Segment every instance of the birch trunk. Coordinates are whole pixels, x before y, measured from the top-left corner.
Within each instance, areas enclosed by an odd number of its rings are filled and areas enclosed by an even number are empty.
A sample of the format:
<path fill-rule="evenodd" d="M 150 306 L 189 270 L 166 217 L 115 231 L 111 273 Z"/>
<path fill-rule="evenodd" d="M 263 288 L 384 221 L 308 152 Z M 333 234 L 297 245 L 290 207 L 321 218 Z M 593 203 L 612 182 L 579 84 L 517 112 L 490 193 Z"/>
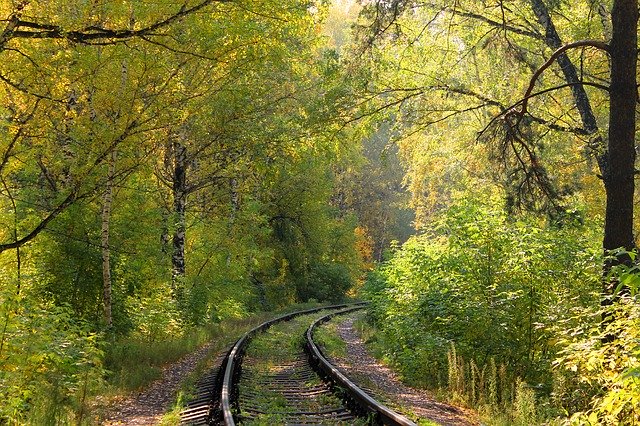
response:
<path fill-rule="evenodd" d="M 187 182 L 186 180 L 187 158 L 187 151 L 186 147 L 181 139 L 177 138 L 173 143 L 174 160 L 173 175 L 173 185 L 172 189 L 173 193 L 175 221 L 175 229 L 173 237 L 172 272 L 172 284 L 174 293 L 174 297 L 179 297 L 181 290 L 181 283 L 184 278 L 186 269 L 185 264 L 186 215 Z"/>
<path fill-rule="evenodd" d="M 101 220 L 101 241 L 102 263 L 103 287 L 103 317 L 107 327 L 111 329 L 112 323 L 112 281 L 110 269 L 110 220 L 113 197 L 113 181 L 115 174 L 115 168 L 117 156 L 117 151 L 114 149 L 111 154 L 111 158 L 109 163 L 106 187 L 103 197 L 103 202 Z"/>

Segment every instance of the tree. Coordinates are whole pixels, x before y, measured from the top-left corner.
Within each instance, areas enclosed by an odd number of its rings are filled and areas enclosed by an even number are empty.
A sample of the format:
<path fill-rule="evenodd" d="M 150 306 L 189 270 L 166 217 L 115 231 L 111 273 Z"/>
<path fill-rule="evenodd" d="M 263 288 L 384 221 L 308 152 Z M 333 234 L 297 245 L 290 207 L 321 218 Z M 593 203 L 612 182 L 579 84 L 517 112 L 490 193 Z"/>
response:
<path fill-rule="evenodd" d="M 375 47 L 377 43 L 390 44 L 402 40 L 408 41 L 399 57 L 398 78 L 384 74 L 386 87 L 371 95 L 381 101 L 370 109 L 375 112 L 383 108 L 399 107 L 404 123 L 410 123 L 411 132 L 426 132 L 445 120 L 450 123 L 465 117 L 486 123 L 474 111 L 493 108 L 501 119 L 493 121 L 482 133 L 492 156 L 505 173 L 505 186 L 512 204 L 533 208 L 542 203 L 542 208 L 562 217 L 567 207 L 565 199 L 580 188 L 562 181 L 563 177 L 550 154 L 557 155 L 566 140 L 582 141 L 597 160 L 598 173 L 603 179 L 606 202 L 603 246 L 605 250 L 633 248 L 633 193 L 635 88 L 636 65 L 635 60 L 637 16 L 629 11 L 638 5 L 634 2 L 617 1 L 613 3 L 611 26 L 605 21 L 588 20 L 583 22 L 568 7 L 561 11 L 571 17 L 567 25 L 576 33 L 592 35 L 596 24 L 602 25 L 601 34 L 605 36 L 612 30 L 612 41 L 588 40 L 565 44 L 551 14 L 562 9 L 562 4 L 532 0 L 491 5 L 474 2 L 430 2 L 414 5 L 405 1 L 376 2 L 364 11 L 369 23 L 363 31 L 374 36 L 362 37 L 367 46 Z M 492 76 L 486 66 L 487 60 L 502 63 L 498 68 L 507 84 L 498 84 L 483 75 Z M 597 114 L 609 116 L 608 137 L 605 144 L 598 134 Z M 607 65 L 594 54 L 594 50 L 609 52 L 611 64 L 610 78 L 601 78 Z M 572 102 L 578 113 L 575 117 L 564 99 L 555 94 L 570 89 Z M 415 58 L 414 51 L 427 56 L 417 61 L 427 64 L 419 71 L 404 58 Z M 581 55 L 581 68 L 579 74 L 569 54 L 577 50 Z M 579 5 L 594 10 L 593 16 L 604 16 L 602 4 Z M 534 93 L 535 82 L 544 74 L 546 88 Z M 425 34 L 433 38 L 431 45 L 425 49 L 419 45 Z M 610 109 L 606 113 L 601 105 L 606 98 L 603 94 L 609 95 Z M 477 102 L 466 108 L 460 105 L 460 99 Z M 535 75 L 529 82 L 524 77 L 527 69 Z M 557 49 L 549 57 L 541 47 Z M 507 100 L 521 93 L 525 96 L 514 101 Z M 594 98 L 599 111 L 593 111 Z M 574 170 L 564 176 L 576 176 Z M 544 65 L 536 65 L 540 57 Z M 490 44 L 496 51 L 487 49 Z"/>
<path fill-rule="evenodd" d="M 545 64 L 536 71 L 523 100 L 516 126 L 527 111 L 527 101 L 532 95 L 533 86 L 539 76 L 553 61 L 562 57 L 563 52 L 573 48 L 589 46 L 605 51 L 609 54 L 611 63 L 609 93 L 609 130 L 607 148 L 600 163 L 606 165 L 602 168 L 606 199 L 606 207 L 603 246 L 606 253 L 619 249 L 630 251 L 635 248 L 633 224 L 635 162 L 635 120 L 637 97 L 637 49 L 638 4 L 636 0 L 616 0 L 613 4 L 611 15 L 612 25 L 612 38 L 608 44 L 601 41 L 579 41 L 559 47 Z M 606 270 L 618 262 L 628 263 L 631 259 L 624 253 L 605 265 Z M 615 283 L 605 279 L 605 294 L 613 294 Z"/>
<path fill-rule="evenodd" d="M 178 8 L 171 5 L 166 9 L 142 4 L 138 5 L 135 15 L 144 17 L 144 21 L 137 23 L 133 26 L 128 22 L 131 10 L 127 5 L 121 5 L 115 2 L 107 6 L 92 4 L 74 10 L 63 3 L 52 3 L 49 8 L 40 8 L 31 1 L 27 0 L 4 5 L 0 11 L 5 18 L 5 26 L 0 37 L 0 52 L 14 49 L 8 44 L 15 39 L 58 39 L 81 44 L 112 44 L 133 38 L 152 39 L 166 35 L 166 30 L 181 19 L 198 12 L 215 3 L 224 3 L 230 0 L 203 0 L 190 6 L 186 2 Z M 124 14 L 119 16 L 114 16 L 112 22 L 126 22 L 118 26 L 107 26 L 100 22 L 90 22 L 99 7 L 105 12 Z M 77 20 L 79 14 L 89 21 Z M 57 17 L 61 22 L 51 21 L 51 17 Z"/>
<path fill-rule="evenodd" d="M 604 250 L 623 248 L 630 250 L 635 247 L 633 232 L 634 183 L 635 171 L 635 115 L 637 99 L 637 50 L 638 4 L 637 0 L 615 0 L 612 9 L 612 37 L 609 47 L 611 66 L 609 129 L 608 151 L 610 168 L 604 178 L 607 200 L 604 240 Z"/>
<path fill-rule="evenodd" d="M 339 300 L 359 272 L 354 216 L 339 213 L 331 204 L 337 169 L 343 169 L 354 149 L 352 140 L 340 140 L 334 93 L 348 90 L 323 73 L 328 68 L 319 31 L 325 2 L 233 1 L 134 2 L 117 0 L 73 2 L 54 0 L 39 2 L 27 1 L 0 2 L 0 264 L 0 349 L 3 366 L 0 376 L 0 423 L 28 423 L 40 403 L 49 423 L 69 423 L 75 407 L 81 407 L 75 422 L 83 421 L 86 389 L 105 374 L 99 361 L 113 359 L 97 349 L 110 351 L 123 345 L 100 345 L 102 339 L 154 341 L 182 337 L 189 328 L 306 298 Z"/>
<path fill-rule="evenodd" d="M 402 244 L 414 231 L 414 214 L 409 206 L 410 197 L 403 184 L 404 170 L 400 162 L 398 147 L 390 142 L 389 123 L 383 123 L 369 136 L 362 140 L 362 165 L 348 167 L 337 174 L 339 180 L 334 197 L 334 204 L 346 213 L 355 213 L 364 234 L 372 239 L 372 259 L 382 263 L 384 254 L 393 240 Z"/>
<path fill-rule="evenodd" d="M 225 0 L 204 0 L 191 5 L 158 7 L 141 4 L 129 5 L 118 2 L 109 2 L 102 4 L 72 5 L 60 2 L 43 5 L 30 1 L 8 2 L 0 7 L 0 15 L 5 26 L 0 33 L 0 53 L 4 65 L 0 70 L 0 80 L 8 97 L 4 99 L 4 105 L 14 112 L 10 121 L 18 130 L 8 132 L 9 142 L 4 150 L 0 173 L 5 168 L 28 131 L 24 127 L 37 122 L 40 114 L 49 115 L 52 109 L 62 108 L 63 113 L 87 113 L 74 104 L 82 100 L 77 92 L 71 91 L 60 93 L 61 82 L 57 80 L 59 68 L 78 71 L 83 67 L 75 65 L 83 62 L 73 58 L 73 53 L 89 46 L 126 46 L 125 41 L 132 40 L 143 41 L 149 46 L 167 51 L 179 50 L 181 46 L 165 40 L 174 40 L 171 30 L 181 20 L 216 4 L 224 4 Z M 85 191 L 80 181 L 68 187 L 65 196 L 61 196 L 47 210 L 40 220 L 21 236 L 14 235 L 13 241 L 0 243 L 0 252 L 11 249 L 16 249 L 34 239 L 50 222 L 71 205 L 92 195 L 94 191 Z M 133 133 L 140 132 L 143 123 L 132 121 L 95 160 L 94 168 L 98 166 L 109 157 L 110 151 Z M 102 16 L 110 15 L 109 25 L 104 24 Z M 146 101 L 153 99 L 152 93 L 145 93 Z M 60 65 L 56 67 L 52 62 L 52 55 Z M 160 90 L 167 87 L 159 86 Z"/>

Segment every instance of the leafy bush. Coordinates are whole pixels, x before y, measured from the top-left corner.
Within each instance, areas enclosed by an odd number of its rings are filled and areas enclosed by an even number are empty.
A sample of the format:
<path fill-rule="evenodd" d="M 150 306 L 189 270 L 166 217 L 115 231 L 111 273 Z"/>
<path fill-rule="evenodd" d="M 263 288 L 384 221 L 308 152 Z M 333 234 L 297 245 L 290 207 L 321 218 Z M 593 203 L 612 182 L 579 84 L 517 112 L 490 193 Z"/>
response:
<path fill-rule="evenodd" d="M 335 303 L 343 300 L 347 291 L 353 284 L 349 270 L 345 265 L 333 263 L 321 263 L 312 267 L 309 275 L 308 284 L 298 287 L 298 298 L 302 301 L 306 301 L 313 299 L 323 302 L 331 302 Z"/>
<path fill-rule="evenodd" d="M 567 337 L 560 342 L 564 348 L 555 363 L 558 382 L 562 385 L 557 391 L 555 397 L 568 413 L 574 413 L 566 423 L 572 424 L 605 425 L 631 425 L 640 423 L 640 300 L 638 296 L 640 281 L 640 270 L 636 267 L 629 269 L 621 267 L 616 272 L 628 291 L 610 305 L 602 308 L 585 310 L 582 316 L 584 324 L 564 332 Z M 606 318 L 604 324 L 601 318 Z"/>
<path fill-rule="evenodd" d="M 45 425 L 75 422 L 79 425 L 86 414 L 86 405 L 91 394 L 102 382 L 103 370 L 101 362 L 102 352 L 98 344 L 98 336 L 87 332 L 87 327 L 73 317 L 70 309 L 49 304 L 38 304 L 24 296 L 6 291 L 0 295 L 0 423 Z"/>
<path fill-rule="evenodd" d="M 382 333 L 387 345 L 386 355 L 409 381 L 426 387 L 447 387 L 448 353 L 453 342 L 459 357 L 481 372 L 493 358 L 497 366 L 504 366 L 508 381 L 515 387 L 516 377 L 535 386 L 539 393 L 550 394 L 552 387 L 551 363 L 555 355 L 558 330 L 554 326 L 576 307 L 599 304 L 594 291 L 599 288 L 598 249 L 589 227 L 578 224 L 554 229 L 535 219 L 511 219 L 492 203 L 469 199 L 458 203 L 444 213 L 431 232 L 412 238 L 393 254 L 391 258 L 369 277 L 364 292 L 371 301 L 370 316 Z"/>

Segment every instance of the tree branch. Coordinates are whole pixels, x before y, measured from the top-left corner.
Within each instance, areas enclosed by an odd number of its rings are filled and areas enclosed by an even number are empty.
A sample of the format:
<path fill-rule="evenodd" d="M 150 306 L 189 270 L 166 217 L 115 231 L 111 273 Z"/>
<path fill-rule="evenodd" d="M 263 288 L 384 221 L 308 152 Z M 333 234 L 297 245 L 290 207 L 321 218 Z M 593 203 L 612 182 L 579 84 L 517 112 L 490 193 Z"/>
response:
<path fill-rule="evenodd" d="M 594 47 L 600 50 L 607 52 L 609 51 L 609 45 L 605 42 L 594 40 L 583 40 L 567 44 L 558 48 L 542 66 L 535 72 L 530 81 L 529 86 L 526 91 L 521 103 L 521 110 L 517 113 L 522 117 L 526 112 L 529 98 L 530 98 L 536 83 L 538 79 L 547 68 L 560 56 L 565 52 L 571 49 L 582 47 Z"/>
<path fill-rule="evenodd" d="M 14 14 L 0 36 L 0 51 L 2 51 L 6 43 L 13 38 L 54 39 L 64 39 L 77 43 L 88 44 L 101 41 L 109 43 L 139 37 L 156 35 L 156 31 L 167 27 L 186 16 L 193 14 L 214 3 L 227 3 L 233 0 L 204 0 L 190 8 L 183 4 L 178 11 L 166 18 L 139 29 L 113 29 L 92 25 L 79 30 L 68 31 L 58 25 L 50 24 L 44 24 L 20 19 L 19 14 Z"/>
<path fill-rule="evenodd" d="M 0 174 L 3 170 L 7 164 L 12 154 L 13 149 L 15 145 L 22 135 L 25 127 L 20 127 L 16 133 L 7 147 L 2 157 L 2 161 L 0 161 Z M 37 100 L 34 105 L 32 111 L 25 117 L 21 119 L 14 119 L 12 120 L 18 124 L 23 125 L 32 119 L 39 105 L 40 100 Z"/>
<path fill-rule="evenodd" d="M 478 14 L 466 11 L 459 10 L 451 8 L 445 9 L 456 15 L 469 18 L 483 22 L 493 27 L 507 31 L 517 34 L 522 35 L 539 40 L 544 40 L 544 36 L 541 34 L 521 28 L 516 27 L 508 24 L 499 22 Z"/>
<path fill-rule="evenodd" d="M 49 101 L 60 103 L 64 103 L 65 101 L 61 99 L 56 99 L 50 96 L 39 94 L 31 91 L 20 83 L 17 83 L 11 80 L 0 73 L 0 80 L 10 86 L 19 91 L 23 93 L 34 97 L 40 99 L 51 100 Z"/>
<path fill-rule="evenodd" d="M 498 115 L 492 118 L 490 122 L 477 134 L 482 135 L 498 119 L 503 116 L 517 116 L 518 120 L 514 123 L 516 127 L 527 112 L 528 111 L 524 110 L 517 111 L 515 108 L 522 104 L 527 103 L 529 99 L 551 92 L 576 85 L 582 85 L 594 87 L 608 92 L 610 88 L 599 83 L 587 82 L 579 82 L 577 83 L 567 83 L 542 90 L 538 92 L 529 94 L 528 96 L 519 100 L 504 110 Z M 534 117 L 535 121 L 541 122 Z M 571 132 L 575 133 L 577 132 L 573 131 Z"/>
<path fill-rule="evenodd" d="M 54 219 L 68 207 L 77 200 L 77 189 L 75 189 L 43 219 L 40 222 L 31 232 L 25 236 L 10 243 L 0 244 L 0 253 L 12 249 L 19 248 L 33 239 Z"/>

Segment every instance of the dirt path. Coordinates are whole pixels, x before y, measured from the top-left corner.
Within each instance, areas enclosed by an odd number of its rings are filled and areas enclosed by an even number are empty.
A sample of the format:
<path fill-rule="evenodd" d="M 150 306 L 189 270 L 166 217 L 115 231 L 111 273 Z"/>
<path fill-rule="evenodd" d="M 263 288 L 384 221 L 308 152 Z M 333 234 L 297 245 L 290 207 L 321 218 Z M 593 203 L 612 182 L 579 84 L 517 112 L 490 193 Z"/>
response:
<path fill-rule="evenodd" d="M 392 395 L 392 399 L 396 400 L 411 413 L 403 413 L 412 418 L 416 416 L 423 419 L 427 419 L 445 426 L 467 426 L 476 425 L 469 414 L 458 408 L 450 405 L 438 402 L 425 391 L 409 387 L 402 383 L 393 372 L 370 355 L 353 326 L 355 318 L 351 316 L 338 324 L 338 331 L 343 340 L 347 343 L 347 354 L 346 359 L 333 360 L 349 377 L 369 388 L 375 393 L 374 397 L 378 398 L 382 395 Z M 392 408 L 399 410 L 398 406 Z"/>
<path fill-rule="evenodd" d="M 209 343 L 178 361 L 165 367 L 161 378 L 154 382 L 146 389 L 112 406 L 108 411 L 103 424 L 110 426 L 121 425 L 140 426 L 157 424 L 165 413 L 170 409 L 172 404 L 175 400 L 176 393 L 180 384 L 187 376 L 208 354 L 212 348 L 213 344 Z"/>

